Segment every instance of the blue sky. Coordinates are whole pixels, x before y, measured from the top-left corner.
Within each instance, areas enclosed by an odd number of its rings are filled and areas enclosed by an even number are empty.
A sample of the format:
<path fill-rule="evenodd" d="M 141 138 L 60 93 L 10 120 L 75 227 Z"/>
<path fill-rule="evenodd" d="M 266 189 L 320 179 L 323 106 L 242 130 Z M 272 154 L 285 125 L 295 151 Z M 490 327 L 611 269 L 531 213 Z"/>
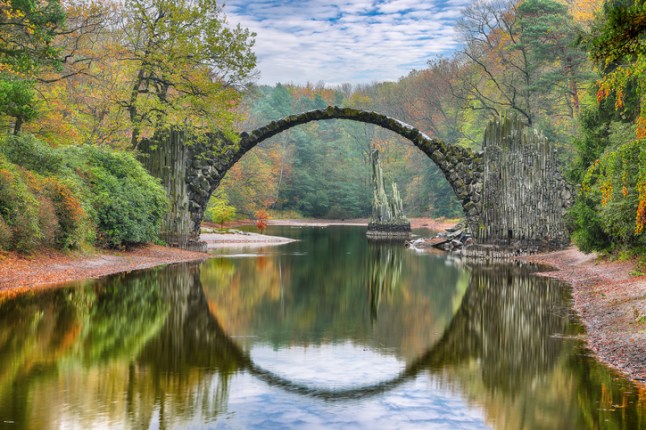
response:
<path fill-rule="evenodd" d="M 257 33 L 255 51 L 258 57 L 259 83 L 272 85 L 278 82 L 302 84 L 323 81 L 328 85 L 368 83 L 379 81 L 393 81 L 415 69 L 424 68 L 428 60 L 443 54 L 447 55 L 456 50 L 459 43 L 454 27 L 463 7 L 470 4 L 471 0 L 227 0 L 224 9 L 230 24 L 239 24 Z"/>

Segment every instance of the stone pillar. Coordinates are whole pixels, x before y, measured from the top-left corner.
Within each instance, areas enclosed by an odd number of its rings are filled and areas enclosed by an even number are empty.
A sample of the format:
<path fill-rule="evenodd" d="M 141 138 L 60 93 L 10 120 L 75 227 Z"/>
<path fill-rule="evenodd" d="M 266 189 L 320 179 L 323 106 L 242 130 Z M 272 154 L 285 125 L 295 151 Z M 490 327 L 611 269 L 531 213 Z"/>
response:
<path fill-rule="evenodd" d="M 383 175 L 378 150 L 372 151 L 372 177 L 373 189 L 372 212 L 367 231 L 367 236 L 372 239 L 385 238 L 405 238 L 410 236 L 411 230 L 410 223 L 403 211 L 403 205 L 396 184 L 392 183 L 393 193 L 392 199 L 390 202 L 385 191 Z"/>
<path fill-rule="evenodd" d="M 479 226 L 474 231 L 478 243 L 506 246 L 524 252 L 564 248 L 569 244 L 569 234 L 566 228 L 564 218 L 565 212 L 572 202 L 572 192 L 561 174 L 558 156 L 546 138 L 536 131 L 525 127 L 520 119 L 507 117 L 490 122 L 485 132 L 483 147 L 484 151 L 484 175 L 482 198 L 482 206 Z"/>
<path fill-rule="evenodd" d="M 154 176 L 160 179 L 166 191 L 170 204 L 169 210 L 163 220 L 160 232 L 160 238 L 170 246 L 191 249 L 205 250 L 199 243 L 199 237 L 194 234 L 195 226 L 189 212 L 189 193 L 187 181 L 187 174 L 191 161 L 190 149 L 184 143 L 186 133 L 179 131 L 174 131 L 158 136 L 154 139 L 142 141 L 140 145 L 141 154 L 140 159 L 145 168 Z"/>
<path fill-rule="evenodd" d="M 142 163 L 153 176 L 160 178 L 170 202 L 170 207 L 161 227 L 160 238 L 171 246 L 197 251 L 206 252 L 206 243 L 199 241 L 200 227 L 208 200 L 222 178 L 221 172 L 226 172 L 234 152 L 235 146 L 220 134 L 213 134 L 197 137 L 180 130 L 174 130 L 169 132 L 161 133 L 153 139 L 145 140 L 140 143 L 141 154 L 140 159 Z"/>

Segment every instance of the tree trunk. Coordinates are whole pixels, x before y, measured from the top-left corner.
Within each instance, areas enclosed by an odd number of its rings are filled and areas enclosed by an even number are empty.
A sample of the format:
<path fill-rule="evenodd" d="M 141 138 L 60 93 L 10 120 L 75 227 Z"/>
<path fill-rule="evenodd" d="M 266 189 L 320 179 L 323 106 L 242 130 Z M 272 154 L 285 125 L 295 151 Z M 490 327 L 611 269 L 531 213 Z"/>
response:
<path fill-rule="evenodd" d="M 16 135 L 20 134 L 21 130 L 22 130 L 22 126 L 24 122 L 22 117 L 16 117 L 16 120 L 14 126 L 13 134 Z"/>

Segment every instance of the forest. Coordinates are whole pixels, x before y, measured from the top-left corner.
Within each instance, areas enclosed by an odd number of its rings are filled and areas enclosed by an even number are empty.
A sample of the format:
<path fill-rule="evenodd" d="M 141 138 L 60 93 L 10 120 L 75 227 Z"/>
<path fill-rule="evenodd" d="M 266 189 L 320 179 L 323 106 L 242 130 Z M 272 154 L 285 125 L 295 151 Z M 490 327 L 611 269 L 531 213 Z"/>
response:
<path fill-rule="evenodd" d="M 478 150 L 486 123 L 494 116 L 514 115 L 552 140 L 578 197 L 567 218 L 574 242 L 581 250 L 646 253 L 646 39 L 646 6 L 642 0 L 522 0 L 476 1 L 464 9 L 457 28 L 462 48 L 450 56 L 429 59 L 426 67 L 393 81 L 329 87 L 325 83 L 256 85 L 255 34 L 228 22 L 220 5 L 213 0 L 38 1 L 16 0 L 0 2 L 0 249 L 28 252 L 42 245 L 65 249 L 99 246 L 117 247 L 155 240 L 155 231 L 166 207 L 163 190 L 138 163 L 140 140 L 179 126 L 199 135 L 219 130 L 232 137 L 235 131 L 250 130 L 291 114 L 333 105 L 376 111 L 407 122 L 432 137 Z M 398 183 L 408 216 L 461 217 L 460 205 L 439 169 L 409 142 L 377 127 L 345 121 L 314 122 L 287 131 L 258 146 L 234 166 L 212 198 L 205 216 L 216 222 L 235 217 L 253 218 L 258 211 L 268 211 L 275 217 L 353 218 L 369 216 L 371 201 L 369 153 L 379 148 L 387 181 Z"/>

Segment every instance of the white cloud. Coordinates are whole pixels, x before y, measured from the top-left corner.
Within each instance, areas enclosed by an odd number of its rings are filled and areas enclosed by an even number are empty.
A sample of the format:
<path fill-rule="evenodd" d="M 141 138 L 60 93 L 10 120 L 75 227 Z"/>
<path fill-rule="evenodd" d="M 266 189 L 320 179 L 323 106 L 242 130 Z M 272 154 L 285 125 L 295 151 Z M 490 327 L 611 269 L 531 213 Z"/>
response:
<path fill-rule="evenodd" d="M 224 7 L 230 23 L 238 23 L 257 33 L 255 51 L 258 57 L 259 83 L 270 84 L 291 82 L 301 84 L 323 81 L 327 83 L 366 83 L 374 81 L 392 81 L 408 73 L 413 68 L 423 68 L 428 60 L 442 54 L 448 54 L 457 48 L 458 42 L 453 26 L 461 11 L 471 0 L 281 0 L 229 0 Z"/>

